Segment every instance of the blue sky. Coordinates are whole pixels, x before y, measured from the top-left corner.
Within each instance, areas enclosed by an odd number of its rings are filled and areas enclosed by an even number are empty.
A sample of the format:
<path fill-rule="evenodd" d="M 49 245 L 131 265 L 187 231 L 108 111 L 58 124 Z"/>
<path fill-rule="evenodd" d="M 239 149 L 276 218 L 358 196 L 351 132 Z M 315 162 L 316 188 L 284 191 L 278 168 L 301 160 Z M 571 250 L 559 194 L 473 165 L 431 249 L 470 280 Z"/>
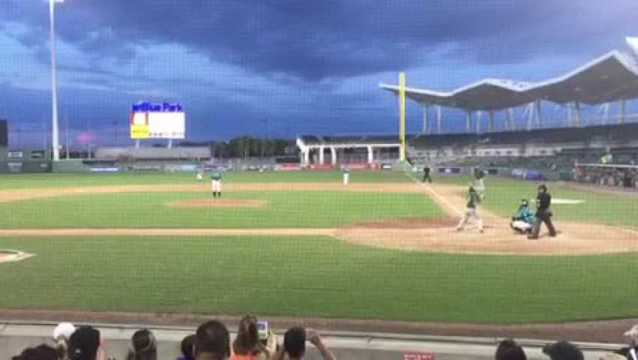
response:
<path fill-rule="evenodd" d="M 534 81 L 556 76 L 624 44 L 624 36 L 638 34 L 638 3 L 634 0 L 611 0 L 604 3 L 594 0 L 327 0 L 317 1 L 263 0 L 67 0 L 57 7 L 60 102 L 62 137 L 69 123 L 71 143 L 83 132 L 95 132 L 98 143 L 126 142 L 130 104 L 141 100 L 181 102 L 187 110 L 189 140 L 224 139 L 239 135 L 294 136 L 301 133 L 338 134 L 395 132 L 397 128 L 396 98 L 378 88 L 378 82 L 395 83 L 398 71 L 406 71 L 410 86 L 448 90 L 485 77 L 498 77 Z M 0 117 L 9 119 L 13 144 L 45 144 L 50 121 L 50 83 L 48 33 L 48 7 L 45 0 L 0 0 L 0 82 L 3 92 L 0 98 Z M 419 131 L 422 112 L 413 105 L 409 109 L 409 130 Z M 452 131 L 463 116 L 449 111 L 447 128 Z"/>

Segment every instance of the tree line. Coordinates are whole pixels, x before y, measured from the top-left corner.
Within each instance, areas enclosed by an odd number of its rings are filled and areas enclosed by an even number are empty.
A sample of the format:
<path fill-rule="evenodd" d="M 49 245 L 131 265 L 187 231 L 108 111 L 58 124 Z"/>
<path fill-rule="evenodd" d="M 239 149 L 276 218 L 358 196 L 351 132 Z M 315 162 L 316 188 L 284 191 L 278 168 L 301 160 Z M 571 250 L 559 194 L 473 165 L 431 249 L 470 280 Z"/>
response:
<path fill-rule="evenodd" d="M 293 141 L 282 139 L 265 139 L 246 136 L 242 136 L 226 141 L 218 141 L 203 143 L 185 142 L 181 142 L 179 146 L 209 146 L 212 154 L 214 158 L 240 158 L 259 157 L 290 156 L 296 154 L 296 148 Z"/>

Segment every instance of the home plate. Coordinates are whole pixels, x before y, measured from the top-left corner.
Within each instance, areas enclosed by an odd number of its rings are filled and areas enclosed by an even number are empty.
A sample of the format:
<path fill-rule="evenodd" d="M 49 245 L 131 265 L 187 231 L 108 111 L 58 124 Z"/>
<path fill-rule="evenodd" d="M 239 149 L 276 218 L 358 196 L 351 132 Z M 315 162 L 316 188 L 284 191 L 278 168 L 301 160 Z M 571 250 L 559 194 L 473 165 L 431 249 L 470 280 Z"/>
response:
<path fill-rule="evenodd" d="M 13 250 L 8 250 L 0 249 L 0 263 L 15 262 L 27 259 L 33 256 L 35 255 L 19 251 Z"/>

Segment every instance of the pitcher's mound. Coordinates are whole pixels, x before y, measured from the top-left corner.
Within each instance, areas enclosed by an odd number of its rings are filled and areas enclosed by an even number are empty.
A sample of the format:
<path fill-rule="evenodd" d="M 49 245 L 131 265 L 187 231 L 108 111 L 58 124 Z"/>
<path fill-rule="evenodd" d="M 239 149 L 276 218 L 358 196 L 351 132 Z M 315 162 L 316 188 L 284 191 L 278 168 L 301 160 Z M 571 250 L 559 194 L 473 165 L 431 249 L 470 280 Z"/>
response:
<path fill-rule="evenodd" d="M 169 207 L 182 208 L 263 208 L 269 203 L 264 200 L 253 200 L 231 199 L 195 199 L 193 200 L 184 200 L 173 202 L 168 204 Z"/>

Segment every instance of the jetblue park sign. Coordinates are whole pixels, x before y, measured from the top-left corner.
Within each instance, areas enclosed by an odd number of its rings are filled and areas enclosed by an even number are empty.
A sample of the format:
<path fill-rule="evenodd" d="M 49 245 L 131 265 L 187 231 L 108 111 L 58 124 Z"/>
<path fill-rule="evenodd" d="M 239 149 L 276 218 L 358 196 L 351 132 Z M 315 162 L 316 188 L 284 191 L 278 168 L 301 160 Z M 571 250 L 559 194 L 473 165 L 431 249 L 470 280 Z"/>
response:
<path fill-rule="evenodd" d="M 143 102 L 132 105 L 132 112 L 135 113 L 160 112 L 183 112 L 183 108 L 181 104 L 177 103 L 173 104 L 169 103 L 160 103 Z"/>

